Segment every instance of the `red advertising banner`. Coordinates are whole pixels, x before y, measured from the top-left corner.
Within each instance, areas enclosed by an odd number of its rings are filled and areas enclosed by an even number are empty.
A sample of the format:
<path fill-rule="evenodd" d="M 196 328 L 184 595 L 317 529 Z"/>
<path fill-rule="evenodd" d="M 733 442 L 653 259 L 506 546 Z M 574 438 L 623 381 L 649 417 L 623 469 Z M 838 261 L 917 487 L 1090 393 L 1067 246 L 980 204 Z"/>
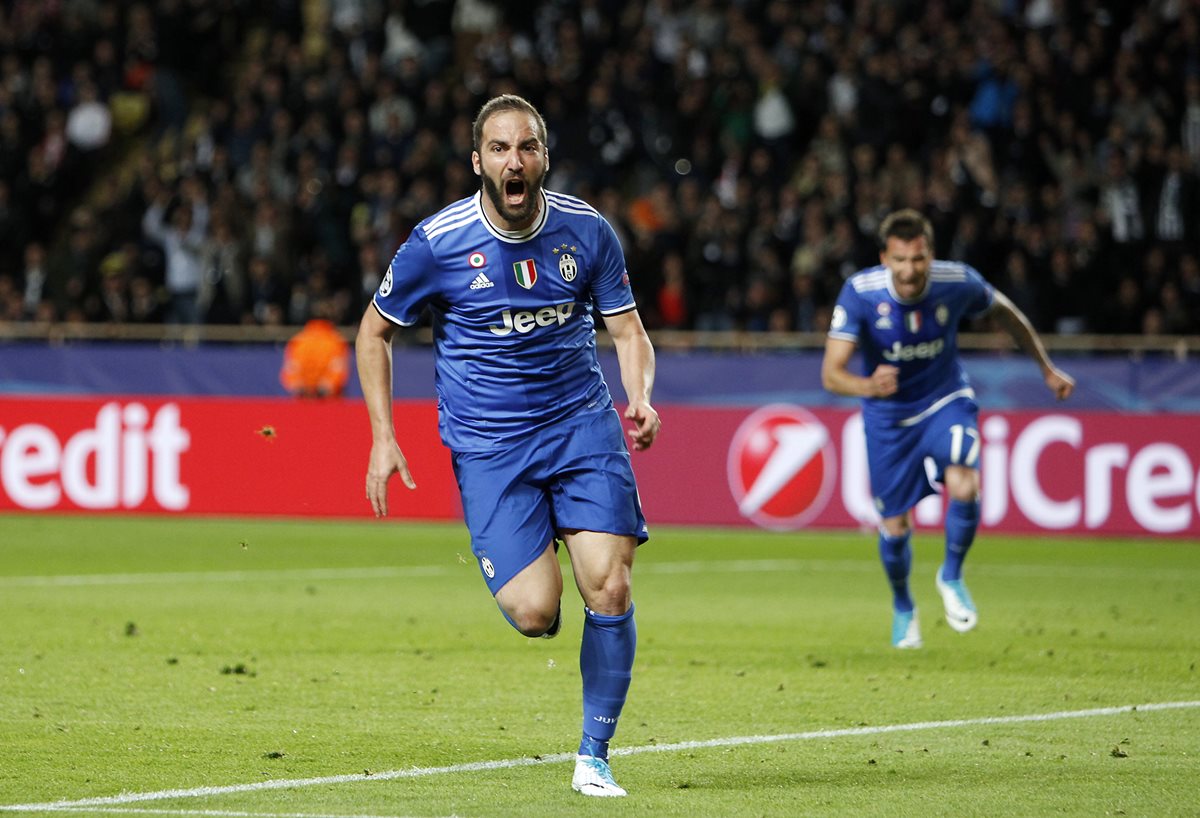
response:
<path fill-rule="evenodd" d="M 365 410 L 359 401 L 306 402 L 283 399 L 158 399 L 116 398 L 0 398 L 0 510 L 25 510 L 353 517 L 370 515 L 363 487 L 370 440 Z M 1190 415 L 1129 416 L 1119 413 L 986 412 L 980 419 L 983 527 L 1014 532 L 1062 531 L 1080 534 L 1200 536 L 1200 417 Z M 650 524 L 749 525 L 781 530 L 873 526 L 876 518 L 867 473 L 861 417 L 853 411 L 776 405 L 757 408 L 661 406 L 665 431 L 651 450 L 633 454 L 641 495 Z M 462 515 L 448 454 L 436 437 L 436 409 L 432 401 L 402 401 L 395 404 L 396 426 L 419 488 L 412 493 L 393 480 L 390 499 L 393 518 L 452 519 Z M 938 526 L 942 517 L 941 497 L 930 497 L 916 509 L 917 526 Z"/>
<path fill-rule="evenodd" d="M 371 514 L 365 495 L 365 476 L 371 440 L 366 411 L 361 401 L 297 401 L 285 399 L 152 399 L 118 397 L 75 399 L 0 399 L 0 509 L 302 516 L 361 516 Z M 419 488 L 412 492 L 397 486 L 390 496 L 390 513 L 397 517 L 435 519 L 460 517 L 460 506 L 448 456 L 436 435 L 436 406 L 430 401 L 396 402 L 396 428 L 410 431 L 403 444 Z"/>

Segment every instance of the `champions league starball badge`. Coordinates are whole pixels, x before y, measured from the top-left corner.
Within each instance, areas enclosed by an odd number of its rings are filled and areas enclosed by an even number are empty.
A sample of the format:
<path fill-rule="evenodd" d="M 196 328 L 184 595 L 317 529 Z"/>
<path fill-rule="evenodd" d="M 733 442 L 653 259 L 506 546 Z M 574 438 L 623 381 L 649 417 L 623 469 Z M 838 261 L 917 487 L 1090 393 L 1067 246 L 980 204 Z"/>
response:
<path fill-rule="evenodd" d="M 774 404 L 755 411 L 744 420 L 733 436 L 728 454 L 727 473 L 730 490 L 742 516 L 764 528 L 787 530 L 799 528 L 819 514 L 829 501 L 834 488 L 836 468 L 836 453 L 828 430 L 816 417 L 801 407 L 784 404 Z"/>

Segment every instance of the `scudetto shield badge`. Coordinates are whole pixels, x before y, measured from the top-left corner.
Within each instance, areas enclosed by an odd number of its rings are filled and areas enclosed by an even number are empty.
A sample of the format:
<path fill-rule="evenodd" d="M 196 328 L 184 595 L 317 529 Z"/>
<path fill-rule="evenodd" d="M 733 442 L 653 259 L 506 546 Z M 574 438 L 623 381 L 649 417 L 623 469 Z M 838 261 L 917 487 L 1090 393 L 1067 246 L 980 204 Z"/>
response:
<path fill-rule="evenodd" d="M 533 258 L 513 263 L 514 272 L 517 283 L 522 287 L 529 290 L 535 284 L 538 276 Z"/>
<path fill-rule="evenodd" d="M 559 271 L 564 281 L 569 282 L 573 281 L 576 276 L 578 271 L 577 264 L 573 256 L 568 253 L 563 253 L 559 259 Z"/>

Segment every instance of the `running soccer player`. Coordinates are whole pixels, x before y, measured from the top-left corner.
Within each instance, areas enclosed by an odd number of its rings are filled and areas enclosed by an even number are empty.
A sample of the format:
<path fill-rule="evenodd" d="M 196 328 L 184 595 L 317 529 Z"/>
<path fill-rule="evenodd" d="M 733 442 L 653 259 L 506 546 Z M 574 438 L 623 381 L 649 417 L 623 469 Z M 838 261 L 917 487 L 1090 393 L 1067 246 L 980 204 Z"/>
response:
<path fill-rule="evenodd" d="M 482 189 L 421 222 L 398 250 L 361 322 L 355 352 L 373 435 L 365 492 L 377 517 L 388 514 L 387 483 L 395 473 L 410 490 L 417 487 L 395 437 L 392 415 L 391 338 L 396 327 L 413 325 L 428 307 L 433 317 L 440 436 L 450 452 L 473 550 L 487 586 L 510 624 L 525 636 L 555 637 L 560 627 L 563 580 L 556 554 L 558 540 L 565 544 L 585 607 L 580 659 L 583 687 L 583 731 L 571 787 L 588 796 L 625 796 L 611 773 L 607 752 L 630 685 L 636 642 L 631 572 L 635 549 L 649 538 L 620 421 L 596 357 L 594 312 L 599 312 L 615 344 L 635 451 L 652 446 L 661 422 L 651 403 L 655 354 L 635 306 L 621 246 L 611 226 L 595 209 L 579 199 L 542 188 L 549 165 L 545 123 L 537 110 L 520 96 L 501 95 L 484 104 L 475 120 L 472 164 Z"/>
<path fill-rule="evenodd" d="M 926 470 L 927 459 L 933 463 L 933 481 L 942 483 L 948 499 L 945 515 L 945 555 L 935 579 L 949 625 L 960 633 L 977 625 L 977 609 L 962 579 L 963 561 L 974 540 L 979 521 L 979 458 L 978 405 L 957 351 L 957 328 L 962 318 L 990 314 L 1039 365 L 1046 385 L 1059 401 L 1071 395 L 1075 380 L 1053 365 L 1036 331 L 1018 308 L 968 264 L 933 259 L 934 237 L 931 223 L 917 211 L 907 208 L 888 215 L 879 228 L 880 265 L 857 272 L 844 283 L 832 316 L 822 364 L 822 385 L 834 394 L 861 397 L 870 480 L 881 523 L 877 546 L 893 595 L 892 646 L 918 649 L 922 644 L 917 613 L 908 582 L 911 566 L 911 509 L 925 496 L 937 493 Z M 852 374 L 848 368 L 856 347 L 862 351 L 863 375 Z"/>

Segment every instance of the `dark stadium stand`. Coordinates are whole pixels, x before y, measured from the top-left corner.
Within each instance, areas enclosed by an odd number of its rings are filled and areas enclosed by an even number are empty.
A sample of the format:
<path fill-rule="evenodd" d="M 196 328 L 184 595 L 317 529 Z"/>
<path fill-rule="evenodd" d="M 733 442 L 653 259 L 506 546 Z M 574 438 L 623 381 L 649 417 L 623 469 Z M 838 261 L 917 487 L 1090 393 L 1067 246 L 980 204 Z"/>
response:
<path fill-rule="evenodd" d="M 552 187 L 597 202 L 623 239 L 641 310 L 651 330 L 821 334 L 844 276 L 876 259 L 872 234 L 882 215 L 898 206 L 918 206 L 936 222 L 939 255 L 968 261 L 1009 294 L 1043 332 L 1058 335 L 1196 335 L 1200 327 L 1200 10 L 1188 3 L 1078 0 L 1003 3 L 943 2 L 580 0 L 524 4 L 519 12 L 485 0 L 273 0 L 43 1 L 0 2 L 0 319 L 6 326 L 157 325 L 168 322 L 289 329 L 304 324 L 318 302 L 343 324 L 355 323 L 391 255 L 419 218 L 476 188 L 469 166 L 471 119 L 483 100 L 500 91 L 517 91 L 542 108 L 551 127 Z"/>

